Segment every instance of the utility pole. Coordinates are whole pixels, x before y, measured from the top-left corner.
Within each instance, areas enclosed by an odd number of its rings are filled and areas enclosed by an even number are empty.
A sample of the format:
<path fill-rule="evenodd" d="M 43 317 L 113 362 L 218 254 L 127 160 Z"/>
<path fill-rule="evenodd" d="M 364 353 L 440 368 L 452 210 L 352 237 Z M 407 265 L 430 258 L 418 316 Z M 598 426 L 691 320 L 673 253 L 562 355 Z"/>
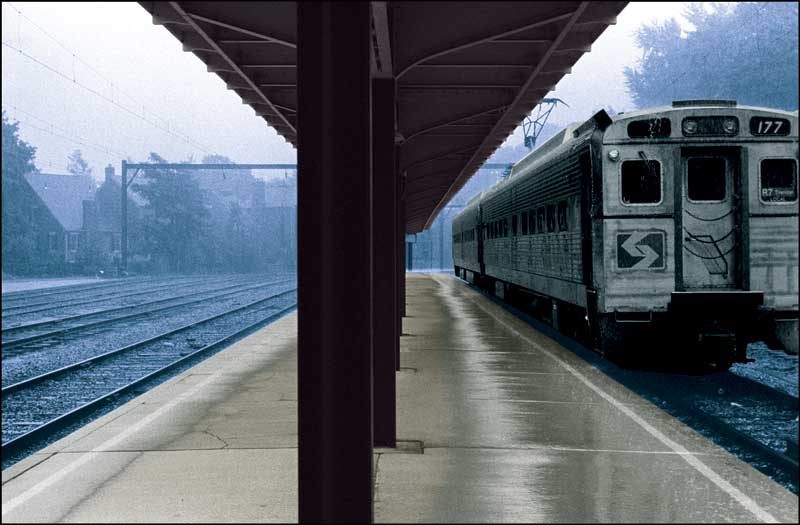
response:
<path fill-rule="evenodd" d="M 121 232 L 120 245 L 121 255 L 120 266 L 118 270 L 119 276 L 123 275 L 127 270 L 128 233 L 127 214 L 127 189 L 128 185 L 127 178 L 127 161 L 122 159 L 121 168 Z"/>

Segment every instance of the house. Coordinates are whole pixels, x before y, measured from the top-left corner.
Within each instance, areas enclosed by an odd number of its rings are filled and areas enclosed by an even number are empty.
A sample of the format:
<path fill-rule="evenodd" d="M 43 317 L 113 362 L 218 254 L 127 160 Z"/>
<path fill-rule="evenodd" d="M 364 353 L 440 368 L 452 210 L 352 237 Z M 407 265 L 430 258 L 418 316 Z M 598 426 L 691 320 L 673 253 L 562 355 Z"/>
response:
<path fill-rule="evenodd" d="M 83 227 L 86 241 L 84 259 L 89 266 L 96 269 L 114 270 L 121 259 L 121 200 L 120 196 L 121 178 L 115 175 L 114 166 L 108 165 L 104 172 L 104 182 L 97 188 L 93 201 L 83 201 Z M 141 254 L 139 228 L 144 199 L 129 186 L 128 191 L 127 219 L 129 236 L 127 242 L 132 261 L 135 254 Z"/>
<path fill-rule="evenodd" d="M 46 246 L 46 252 L 53 265 L 62 267 L 62 270 L 77 270 L 82 246 L 86 241 L 83 220 L 84 201 L 93 201 L 97 187 L 95 180 L 90 176 L 86 176 L 31 172 L 23 177 L 39 199 L 41 206 L 37 207 L 36 213 L 45 214 L 45 218 L 38 223 L 44 228 L 36 233 L 40 243 Z M 48 216 L 55 220 L 47 220 Z"/>

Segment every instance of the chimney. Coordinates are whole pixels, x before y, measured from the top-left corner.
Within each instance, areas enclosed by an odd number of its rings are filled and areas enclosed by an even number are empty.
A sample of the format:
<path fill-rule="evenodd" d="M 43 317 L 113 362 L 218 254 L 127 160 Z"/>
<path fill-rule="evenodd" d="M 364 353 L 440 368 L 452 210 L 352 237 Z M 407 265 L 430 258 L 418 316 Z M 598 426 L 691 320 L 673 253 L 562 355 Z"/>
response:
<path fill-rule="evenodd" d="M 110 185 L 113 181 L 114 171 L 115 171 L 113 166 L 109 164 L 105 169 L 105 183 Z"/>

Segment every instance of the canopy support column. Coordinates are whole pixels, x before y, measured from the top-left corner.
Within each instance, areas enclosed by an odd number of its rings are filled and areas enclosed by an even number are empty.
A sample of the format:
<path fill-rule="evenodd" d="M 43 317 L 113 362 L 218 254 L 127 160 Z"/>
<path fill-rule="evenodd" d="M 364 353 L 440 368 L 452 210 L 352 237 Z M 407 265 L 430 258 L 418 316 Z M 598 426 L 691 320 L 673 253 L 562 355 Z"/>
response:
<path fill-rule="evenodd" d="M 396 348 L 399 335 L 396 331 L 397 292 L 396 288 L 397 274 L 395 233 L 397 229 L 396 204 L 396 181 L 394 152 L 395 126 L 395 83 L 393 79 L 373 79 L 373 106 L 372 120 L 373 140 L 373 230 L 372 234 L 373 252 L 373 338 L 374 446 L 396 447 Z"/>
<path fill-rule="evenodd" d="M 371 522 L 373 518 L 372 483 L 373 457 L 372 412 L 372 343 L 371 152 L 370 3 L 297 2 L 298 50 L 298 315 L 299 521 L 304 522 Z"/>

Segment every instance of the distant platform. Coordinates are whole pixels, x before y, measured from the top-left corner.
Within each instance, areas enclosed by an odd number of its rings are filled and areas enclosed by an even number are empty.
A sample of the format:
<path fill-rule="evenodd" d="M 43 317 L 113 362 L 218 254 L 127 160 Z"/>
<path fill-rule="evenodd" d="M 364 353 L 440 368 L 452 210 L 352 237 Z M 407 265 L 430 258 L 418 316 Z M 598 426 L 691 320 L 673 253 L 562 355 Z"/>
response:
<path fill-rule="evenodd" d="M 398 374 L 398 449 L 375 449 L 375 521 L 382 522 L 707 522 L 797 521 L 798 497 L 624 387 L 452 276 L 416 273 L 407 275 L 407 311 L 401 341 L 401 370 Z M 297 520 L 297 434 L 296 313 L 265 328 L 3 472 L 2 522 L 291 522 Z"/>
<path fill-rule="evenodd" d="M 77 278 L 49 278 L 27 279 L 16 279 L 2 280 L 2 294 L 7 293 L 30 290 L 59 287 L 73 285 L 109 282 L 117 279 L 110 279 L 91 277 L 81 277 Z"/>

